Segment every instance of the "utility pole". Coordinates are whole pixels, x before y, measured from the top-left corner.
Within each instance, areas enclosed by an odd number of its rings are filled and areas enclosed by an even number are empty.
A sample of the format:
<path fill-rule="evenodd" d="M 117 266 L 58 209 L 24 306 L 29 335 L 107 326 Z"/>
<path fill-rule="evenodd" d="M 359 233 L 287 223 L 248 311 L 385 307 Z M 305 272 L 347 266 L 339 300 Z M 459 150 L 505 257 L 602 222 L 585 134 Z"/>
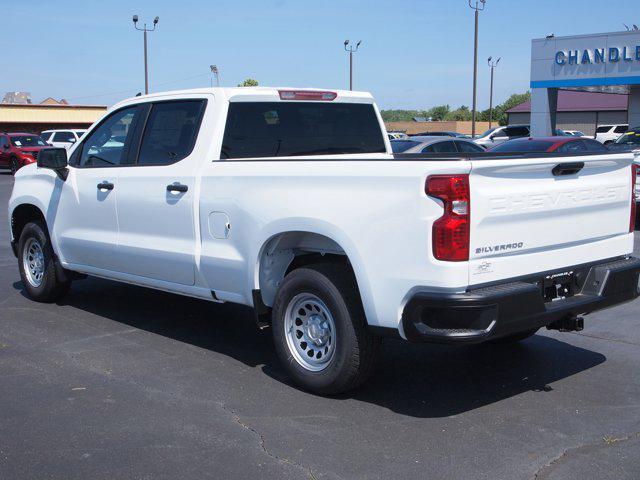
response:
<path fill-rule="evenodd" d="M 486 0 L 473 0 L 468 0 L 469 6 L 471 8 L 475 11 L 475 22 L 474 45 L 474 56 L 473 79 L 473 90 L 472 113 L 472 136 L 475 137 L 476 131 L 477 90 L 477 71 L 478 37 L 478 26 L 479 12 L 485 9 Z"/>
<path fill-rule="evenodd" d="M 218 65 L 210 65 L 210 69 L 212 73 L 216 80 L 216 86 L 219 87 L 220 87 L 220 83 L 219 70 L 217 66 Z M 213 88 L 213 76 L 211 79 L 211 85 Z"/>
<path fill-rule="evenodd" d="M 134 26 L 136 30 L 143 31 L 144 43 L 144 61 L 145 83 L 145 94 L 149 94 L 148 71 L 148 65 L 147 42 L 147 32 L 154 31 L 159 20 L 158 16 L 155 17 L 153 21 L 153 28 L 148 29 L 146 22 L 142 28 L 139 28 L 137 23 L 138 21 L 138 15 L 134 15 L 133 20 Z"/>
<path fill-rule="evenodd" d="M 497 66 L 500 61 L 501 57 L 500 57 L 494 62 L 492 62 L 492 57 L 489 57 L 487 62 L 491 72 L 490 79 L 490 92 L 489 115 L 489 130 L 492 126 L 492 106 L 493 106 L 492 102 L 493 92 L 494 74 L 494 70 Z"/>
<path fill-rule="evenodd" d="M 358 51 L 358 49 L 362 42 L 358 41 L 354 47 L 349 45 L 350 41 L 345 39 L 344 44 L 345 51 L 349 52 L 349 90 L 353 90 L 353 54 Z"/>

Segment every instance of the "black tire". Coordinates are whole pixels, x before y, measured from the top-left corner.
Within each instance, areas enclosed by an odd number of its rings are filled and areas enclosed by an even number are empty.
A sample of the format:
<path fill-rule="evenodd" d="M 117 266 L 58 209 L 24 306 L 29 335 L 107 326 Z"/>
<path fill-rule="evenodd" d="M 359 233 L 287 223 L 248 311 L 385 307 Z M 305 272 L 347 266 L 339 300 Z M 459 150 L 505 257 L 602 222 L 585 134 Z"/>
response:
<path fill-rule="evenodd" d="M 18 161 L 16 157 L 11 157 L 10 160 L 10 170 L 12 175 L 15 175 L 18 169 L 19 169 L 19 165 Z"/>
<path fill-rule="evenodd" d="M 534 329 L 528 330 L 507 336 L 503 337 L 490 341 L 490 343 L 504 345 L 516 343 L 524 340 L 534 335 L 540 328 L 536 328 Z"/>
<path fill-rule="evenodd" d="M 49 303 L 55 302 L 64 296 L 69 290 L 71 281 L 61 281 L 56 274 L 56 261 L 46 227 L 41 221 L 33 221 L 26 224 L 21 233 L 18 245 L 18 260 L 21 279 L 27 294 L 31 299 L 38 302 Z M 24 262 L 25 249 L 34 244 L 34 242 L 38 244 L 42 252 L 44 269 L 42 274 L 40 283 L 38 284 L 31 280 L 34 277 L 25 271 L 25 260 Z"/>
<path fill-rule="evenodd" d="M 330 263 L 307 266 L 294 270 L 285 277 L 277 292 L 273 308 L 272 327 L 274 341 L 278 357 L 295 383 L 307 390 L 324 395 L 338 394 L 352 389 L 363 383 L 372 373 L 380 346 L 380 339 L 368 329 L 356 282 L 352 272 L 345 265 Z M 321 371 L 310 371 L 297 360 L 288 344 L 285 329 L 285 316 L 290 302 L 301 294 L 310 294 L 320 299 L 327 307 L 335 324 L 335 339 L 334 350 L 331 358 Z"/>

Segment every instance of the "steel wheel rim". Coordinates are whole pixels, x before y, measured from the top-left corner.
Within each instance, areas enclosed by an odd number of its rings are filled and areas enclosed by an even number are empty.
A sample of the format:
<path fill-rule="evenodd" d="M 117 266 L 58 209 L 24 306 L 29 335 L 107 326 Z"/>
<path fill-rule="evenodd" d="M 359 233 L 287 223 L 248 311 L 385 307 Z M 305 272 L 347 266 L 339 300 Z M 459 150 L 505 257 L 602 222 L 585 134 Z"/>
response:
<path fill-rule="evenodd" d="M 336 334 L 335 323 L 329 309 L 323 301 L 315 295 L 308 293 L 302 293 L 293 297 L 286 308 L 284 326 L 287 343 L 290 352 L 298 364 L 307 370 L 316 372 L 326 369 L 333 357 L 335 352 Z"/>
<path fill-rule="evenodd" d="M 23 267 L 27 281 L 34 287 L 39 287 L 42 283 L 45 270 L 44 253 L 39 241 L 34 238 L 29 238 L 26 243 L 23 252 Z"/>

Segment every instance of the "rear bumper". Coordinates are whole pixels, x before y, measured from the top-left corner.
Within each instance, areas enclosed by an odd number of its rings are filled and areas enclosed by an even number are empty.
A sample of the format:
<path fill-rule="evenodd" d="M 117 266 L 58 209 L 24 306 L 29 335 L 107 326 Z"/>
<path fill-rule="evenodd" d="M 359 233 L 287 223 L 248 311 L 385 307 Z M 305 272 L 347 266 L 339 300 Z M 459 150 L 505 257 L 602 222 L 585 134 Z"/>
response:
<path fill-rule="evenodd" d="M 405 336 L 410 341 L 455 344 L 473 344 L 548 325 L 562 319 L 582 315 L 629 301 L 639 297 L 640 258 L 629 257 L 601 263 L 570 267 L 561 270 L 574 272 L 576 294 L 561 300 L 545 302 L 543 291 L 544 278 L 562 271 L 544 272 L 511 282 L 483 287 L 456 294 L 426 293 L 417 293 L 407 303 L 402 314 L 402 325 Z"/>

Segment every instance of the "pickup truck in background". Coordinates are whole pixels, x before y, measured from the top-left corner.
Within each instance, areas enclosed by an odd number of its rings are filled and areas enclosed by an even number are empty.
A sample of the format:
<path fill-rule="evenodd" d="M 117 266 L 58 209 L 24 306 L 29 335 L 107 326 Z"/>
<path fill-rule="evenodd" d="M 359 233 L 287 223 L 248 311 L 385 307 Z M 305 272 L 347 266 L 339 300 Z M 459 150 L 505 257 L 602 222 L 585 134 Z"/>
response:
<path fill-rule="evenodd" d="M 253 307 L 259 327 L 271 327 L 276 351 L 289 375 L 303 388 L 326 395 L 349 390 L 365 380 L 373 368 L 383 335 L 411 341 L 456 344 L 519 341 L 545 327 L 568 331 L 582 329 L 582 315 L 637 298 L 639 291 L 640 260 L 632 257 L 635 208 L 633 193 L 635 175 L 630 154 L 569 155 L 472 153 L 393 155 L 380 114 L 370 94 L 358 92 L 259 87 L 202 89 L 154 94 L 123 101 L 111 109 L 69 150 L 52 148 L 41 151 L 37 162 L 18 171 L 9 205 L 12 245 L 26 292 L 34 301 L 55 302 L 82 273 L 217 302 L 233 302 Z"/>

